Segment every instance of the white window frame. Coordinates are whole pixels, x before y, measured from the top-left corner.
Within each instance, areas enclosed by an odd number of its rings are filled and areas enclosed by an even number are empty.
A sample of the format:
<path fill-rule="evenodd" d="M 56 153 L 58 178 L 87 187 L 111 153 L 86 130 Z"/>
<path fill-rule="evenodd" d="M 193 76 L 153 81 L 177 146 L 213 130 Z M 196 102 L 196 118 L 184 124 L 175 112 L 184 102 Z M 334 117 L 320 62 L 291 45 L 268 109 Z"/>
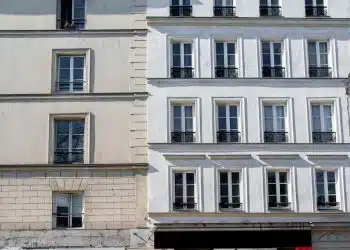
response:
<path fill-rule="evenodd" d="M 282 41 L 272 41 L 262 40 L 261 43 L 261 55 L 262 65 L 264 68 L 263 61 L 263 53 L 262 44 L 264 43 L 268 43 L 270 47 L 270 67 L 279 67 L 284 67 L 284 45 Z M 275 55 L 273 46 L 275 43 L 279 43 L 281 47 L 281 65 L 278 65 L 276 66 L 275 63 L 274 57 Z"/>
<path fill-rule="evenodd" d="M 322 40 L 318 41 L 314 40 L 307 40 L 307 49 L 310 42 L 311 43 L 315 43 L 316 49 L 316 67 L 330 67 L 330 45 L 328 41 L 324 41 Z M 327 65 L 321 65 L 320 59 L 321 55 L 320 50 L 320 43 L 326 43 L 327 47 Z M 308 67 L 311 67 L 315 65 L 310 65 L 310 63 L 309 59 L 308 60 Z M 308 49 L 307 59 L 308 57 L 309 58 L 310 51 Z"/>
<path fill-rule="evenodd" d="M 216 44 L 219 43 L 223 43 L 224 49 L 224 65 L 222 65 L 226 68 L 231 67 L 238 68 L 237 65 L 238 58 L 237 53 L 237 43 L 233 41 L 224 41 L 216 40 L 214 44 L 215 56 L 214 61 L 215 59 L 215 67 L 218 67 L 217 61 L 217 57 Z M 227 44 L 231 44 L 231 42 L 234 46 L 235 50 L 235 54 L 233 54 L 235 58 L 235 65 L 228 65 L 228 55 L 233 55 L 227 53 Z"/>
<path fill-rule="evenodd" d="M 323 104 L 328 105 L 332 105 L 333 109 L 332 129 L 336 134 L 336 138 L 335 143 L 342 143 L 343 141 L 343 137 L 341 133 L 341 122 L 340 117 L 341 119 L 340 112 L 340 98 L 307 98 L 308 108 L 308 116 L 309 122 L 308 121 L 309 134 L 309 143 L 313 143 L 313 134 L 312 113 L 312 105 L 321 105 Z"/>
<path fill-rule="evenodd" d="M 188 68 L 184 66 L 184 55 L 185 57 L 184 50 L 184 44 L 190 44 L 191 46 L 191 68 L 194 69 L 194 45 L 192 41 L 171 41 L 171 68 L 175 67 L 174 66 L 173 61 L 173 44 L 178 43 L 180 44 L 180 67 L 183 68 Z"/>
<path fill-rule="evenodd" d="M 78 229 L 84 229 L 85 205 L 84 207 L 85 200 L 84 202 L 84 197 L 83 193 L 79 192 L 54 192 L 53 195 L 53 199 L 52 210 L 55 215 L 56 213 L 55 217 L 53 214 L 52 223 L 53 223 L 52 227 L 55 229 L 69 229 L 73 230 Z M 63 228 L 57 227 L 57 223 L 56 219 L 57 213 L 57 197 L 60 196 L 69 196 L 70 203 L 69 206 L 69 211 L 70 215 L 68 215 L 69 219 L 68 222 L 68 226 L 67 228 Z M 72 227 L 72 217 L 73 219 L 72 213 L 73 209 L 72 211 L 73 204 L 72 206 L 73 201 L 72 196 L 75 196 L 73 195 L 80 196 L 81 196 L 82 206 L 81 211 L 82 221 L 82 227 Z"/>
<path fill-rule="evenodd" d="M 64 50 L 58 49 L 59 50 L 55 49 L 52 51 L 52 66 L 53 64 L 51 75 L 52 75 L 51 86 L 51 92 L 56 94 L 63 93 L 67 93 L 66 91 L 58 91 L 57 89 L 57 85 L 59 81 L 59 58 L 60 56 L 73 57 L 80 57 L 80 56 L 85 58 L 84 63 L 85 63 L 84 72 L 84 81 L 83 90 L 79 91 L 68 91 L 68 93 L 85 93 L 89 93 L 91 89 L 91 80 L 90 78 L 91 74 L 90 70 L 91 66 L 91 50 L 89 49 L 62 49 Z M 70 88 L 72 87 L 71 85 Z"/>
<path fill-rule="evenodd" d="M 75 12 L 74 14 L 75 10 L 75 4 L 76 0 L 72 0 L 72 20 L 76 19 L 75 18 Z M 87 0 L 84 0 L 84 19 L 86 19 L 86 14 Z"/>
<path fill-rule="evenodd" d="M 199 106 L 199 102 L 198 98 L 180 99 L 174 98 L 170 98 L 172 99 L 168 99 L 168 132 L 168 142 L 171 143 L 171 135 L 174 130 L 174 121 L 173 106 L 181 105 L 182 106 L 192 106 L 193 126 L 194 139 L 193 143 L 199 143 L 200 141 L 200 130 L 199 132 L 200 125 L 199 123 L 200 119 L 199 115 L 200 113 Z M 182 128 L 184 128 L 183 125 L 184 121 L 182 116 Z M 181 115 L 185 114 L 183 113 L 183 111 Z"/>
<path fill-rule="evenodd" d="M 68 121 L 75 120 L 84 120 L 85 124 L 84 125 L 84 160 L 83 164 L 87 164 L 91 163 L 90 141 L 91 117 L 91 113 L 78 113 L 74 114 L 49 114 L 50 129 L 48 137 L 48 139 L 50 146 L 48 150 L 48 163 L 53 164 L 55 159 L 56 141 L 56 130 L 55 125 L 57 120 L 64 120 Z"/>
<path fill-rule="evenodd" d="M 175 173 L 184 173 L 182 174 L 189 173 L 194 173 L 194 201 L 196 205 L 195 209 L 190 209 L 190 211 L 200 211 L 201 209 L 200 194 L 200 189 L 201 183 L 200 176 L 201 174 L 200 169 L 192 167 L 171 167 L 170 170 L 170 195 L 171 193 L 170 202 L 170 210 L 171 212 L 175 212 L 188 211 L 187 209 L 181 210 L 174 210 L 173 205 L 175 201 Z M 182 193 L 185 194 L 183 197 L 183 201 L 185 200 L 186 193 Z M 184 183 L 185 177 L 184 179 L 183 177 L 183 185 Z"/>
<path fill-rule="evenodd" d="M 245 206 L 244 201 L 244 196 L 243 185 L 244 187 L 243 178 L 243 173 L 241 169 L 236 170 L 226 169 L 222 169 L 218 170 L 217 184 L 218 196 L 217 194 L 218 200 L 218 211 L 236 210 L 243 211 Z M 240 203 L 242 204 L 240 208 L 234 208 L 220 209 L 219 203 L 221 202 L 221 191 L 220 186 L 221 188 L 221 183 L 220 174 L 224 173 L 228 174 L 228 203 L 232 203 L 232 177 L 231 173 L 238 173 L 239 175 L 239 193 Z"/>
<path fill-rule="evenodd" d="M 192 0 L 190 0 L 190 5 L 183 5 L 184 0 L 179 0 L 179 5 L 173 5 L 173 0 L 170 0 L 170 5 L 173 6 L 192 6 Z"/>
<path fill-rule="evenodd" d="M 216 0 L 214 0 L 214 6 L 217 7 L 235 7 L 235 2 L 237 1 L 233 0 L 221 0 L 221 5 L 217 5 L 216 2 Z M 229 4 L 228 6 L 227 2 L 229 1 L 233 4 Z"/>
<path fill-rule="evenodd" d="M 272 5 L 272 0 L 267 0 L 267 5 L 265 6 L 271 7 L 280 7 L 281 5 L 281 4 L 280 0 L 278 1 L 278 5 Z M 265 5 L 261 5 L 261 3 L 259 3 L 260 6 L 264 6 Z"/>
<path fill-rule="evenodd" d="M 288 134 L 288 109 L 286 104 L 284 103 L 279 104 L 277 103 L 264 103 L 263 106 L 263 115 L 264 120 L 263 122 L 264 132 L 287 132 Z M 265 106 L 272 106 L 273 122 L 273 131 L 266 131 L 265 126 L 265 119 L 264 112 Z M 278 131 L 277 128 L 277 122 L 276 107 L 278 106 L 283 106 L 284 108 L 284 115 L 285 113 L 284 120 L 285 130 L 283 131 Z"/>
<path fill-rule="evenodd" d="M 325 119 L 323 109 L 324 111 L 324 106 L 331 106 L 332 114 L 332 130 L 331 132 L 334 132 L 335 130 L 334 122 L 335 116 L 334 112 L 335 114 L 334 105 L 331 103 L 311 103 L 311 118 L 313 118 L 312 113 L 312 106 L 316 105 L 319 106 L 320 106 L 320 111 L 321 127 L 321 131 L 319 132 L 329 132 L 325 130 Z M 312 132 L 315 132 L 313 128 L 314 128 L 313 121 L 313 119 L 311 119 L 311 124 Z"/>
<path fill-rule="evenodd" d="M 319 169 L 315 169 L 314 173 L 315 183 L 315 190 L 316 204 L 316 208 L 318 211 L 327 210 L 339 210 L 341 206 L 340 184 L 339 171 L 338 169 L 329 169 L 317 168 Z M 325 202 L 329 202 L 328 191 L 328 178 L 327 173 L 329 172 L 333 172 L 335 176 L 335 186 L 336 190 L 335 191 L 336 201 L 338 204 L 337 206 L 327 207 L 319 207 L 317 204 L 318 193 L 317 188 L 317 180 L 316 176 L 318 172 L 322 172 L 323 174 L 324 181 L 323 186 L 324 184 L 324 190 Z"/>
<path fill-rule="evenodd" d="M 311 4 L 312 7 L 316 7 L 321 6 L 326 7 L 326 0 L 323 0 L 323 5 L 319 5 L 317 4 L 317 0 L 312 0 L 312 6 Z M 310 5 L 306 5 L 306 3 L 305 2 L 305 5 L 308 6 Z"/>
<path fill-rule="evenodd" d="M 60 59 L 61 57 L 65 57 L 69 58 L 70 63 L 69 68 L 70 73 L 69 80 L 69 90 L 67 91 L 61 91 L 57 90 L 58 93 L 66 92 L 70 93 L 83 92 L 85 87 L 86 77 L 86 72 L 85 74 L 86 68 L 86 56 L 84 55 L 60 55 L 56 58 L 58 59 L 57 78 L 58 85 L 59 85 L 60 79 L 60 74 L 59 74 L 61 67 L 60 63 Z M 73 77 L 74 73 L 74 59 L 76 58 L 84 58 L 84 62 L 83 85 L 83 89 L 80 91 L 78 91 L 74 90 L 74 81 Z M 58 88 L 60 87 L 58 86 L 57 86 Z"/>

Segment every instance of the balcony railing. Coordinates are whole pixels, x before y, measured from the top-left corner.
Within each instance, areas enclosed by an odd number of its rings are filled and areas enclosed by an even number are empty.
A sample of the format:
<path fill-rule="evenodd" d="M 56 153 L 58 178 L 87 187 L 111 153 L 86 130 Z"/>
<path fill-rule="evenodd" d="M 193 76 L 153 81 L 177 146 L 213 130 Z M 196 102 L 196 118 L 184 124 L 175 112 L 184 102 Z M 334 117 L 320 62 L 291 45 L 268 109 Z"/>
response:
<path fill-rule="evenodd" d="M 170 16 L 183 17 L 193 16 L 192 15 L 192 6 L 170 6 Z"/>
<path fill-rule="evenodd" d="M 214 16 L 230 17 L 235 16 L 236 16 L 236 8 L 232 6 L 214 6 Z"/>
<path fill-rule="evenodd" d="M 236 131 L 218 131 L 217 134 L 217 142 L 220 143 L 225 143 L 238 142 L 242 141 L 240 139 L 240 132 Z"/>
<path fill-rule="evenodd" d="M 197 208 L 197 203 L 188 203 L 176 202 L 174 203 L 173 204 L 173 210 L 196 210 Z"/>
<path fill-rule="evenodd" d="M 280 6 L 260 6 L 260 16 L 280 16 L 282 15 L 281 8 Z"/>
<path fill-rule="evenodd" d="M 327 16 L 327 8 L 324 6 L 306 6 L 305 9 L 305 15 L 308 17 L 318 17 Z"/>
<path fill-rule="evenodd" d="M 339 202 L 317 202 L 317 206 L 319 210 L 337 209 L 339 209 Z"/>
<path fill-rule="evenodd" d="M 336 142 L 336 133 L 334 132 L 312 132 L 312 137 L 313 143 L 332 143 Z"/>
<path fill-rule="evenodd" d="M 218 78 L 237 78 L 238 76 L 238 68 L 232 67 L 216 67 L 215 70 L 215 77 Z"/>
<path fill-rule="evenodd" d="M 66 152 L 68 151 L 56 151 L 54 154 L 54 163 L 59 164 L 64 164 L 79 163 L 83 163 L 84 161 L 84 152 L 82 151 Z"/>
<path fill-rule="evenodd" d="M 76 81 L 72 82 L 66 81 L 59 81 L 61 82 L 56 82 L 55 92 L 79 92 L 83 91 L 84 87 L 84 81 Z"/>
<path fill-rule="evenodd" d="M 241 209 L 242 207 L 242 203 L 221 203 L 220 201 L 219 205 L 219 209 L 225 210 L 228 209 L 226 210 L 233 209 Z"/>
<path fill-rule="evenodd" d="M 290 207 L 291 203 L 289 202 L 272 202 L 270 203 L 269 201 L 268 205 L 269 209 L 290 209 Z"/>
<path fill-rule="evenodd" d="M 318 78 L 316 77 L 323 78 L 328 78 L 332 76 L 332 73 L 331 68 L 327 67 L 309 67 L 309 77 L 312 78 Z"/>
<path fill-rule="evenodd" d="M 86 20 L 84 19 L 70 19 L 72 20 L 57 19 L 56 25 L 58 30 L 83 30 L 85 27 Z"/>
<path fill-rule="evenodd" d="M 288 141 L 288 133 L 286 132 L 264 132 L 264 142 L 267 143 L 283 143 Z"/>
<path fill-rule="evenodd" d="M 193 78 L 193 68 L 189 67 L 183 67 L 185 68 L 179 67 L 173 67 L 171 70 L 171 78 Z"/>
<path fill-rule="evenodd" d="M 195 142 L 195 132 L 172 132 L 171 135 L 171 142 L 174 143 L 191 143 Z"/>
<path fill-rule="evenodd" d="M 285 68 L 283 67 L 271 67 L 266 66 L 262 67 L 262 76 L 265 77 L 277 78 L 281 78 L 285 77 Z"/>

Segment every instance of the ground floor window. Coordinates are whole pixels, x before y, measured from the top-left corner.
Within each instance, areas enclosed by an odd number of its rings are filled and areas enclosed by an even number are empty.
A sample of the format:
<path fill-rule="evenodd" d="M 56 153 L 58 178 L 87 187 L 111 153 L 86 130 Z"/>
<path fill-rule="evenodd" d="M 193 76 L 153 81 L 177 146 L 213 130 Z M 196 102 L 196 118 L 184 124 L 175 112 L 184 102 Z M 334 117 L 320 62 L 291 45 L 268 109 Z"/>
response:
<path fill-rule="evenodd" d="M 83 227 L 83 197 L 81 193 L 55 193 L 53 201 L 53 228 L 79 228 Z"/>

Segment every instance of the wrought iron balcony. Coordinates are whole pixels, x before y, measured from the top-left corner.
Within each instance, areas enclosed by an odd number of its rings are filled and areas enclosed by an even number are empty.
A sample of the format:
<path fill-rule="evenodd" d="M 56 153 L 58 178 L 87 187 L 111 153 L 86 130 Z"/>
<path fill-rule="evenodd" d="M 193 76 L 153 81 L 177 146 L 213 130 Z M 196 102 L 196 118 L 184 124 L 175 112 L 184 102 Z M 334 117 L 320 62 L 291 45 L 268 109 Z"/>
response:
<path fill-rule="evenodd" d="M 188 203 L 176 202 L 174 203 L 173 204 L 173 210 L 196 210 L 197 208 L 197 203 Z"/>
<path fill-rule="evenodd" d="M 332 73 L 331 68 L 327 67 L 309 67 L 309 77 L 312 78 L 328 78 L 332 76 Z"/>
<path fill-rule="evenodd" d="M 193 68 L 189 67 L 183 67 L 185 68 L 179 67 L 173 67 L 171 70 L 171 78 L 193 78 Z"/>
<path fill-rule="evenodd" d="M 226 67 L 228 68 L 222 67 L 216 67 L 215 70 L 215 77 L 218 78 L 237 78 L 238 76 L 238 68 L 232 67 Z"/>
<path fill-rule="evenodd" d="M 334 209 L 338 209 L 339 207 L 339 202 L 324 202 L 318 201 L 317 204 L 318 209 L 321 210 Z"/>
<path fill-rule="evenodd" d="M 273 78 L 281 78 L 285 77 L 285 68 L 283 67 L 271 67 L 265 66 L 263 67 L 262 68 L 262 76 L 268 78 L 268 77 Z"/>
<path fill-rule="evenodd" d="M 195 132 L 172 132 L 171 135 L 171 142 L 174 143 L 191 143 L 195 142 Z"/>
<path fill-rule="evenodd" d="M 219 205 L 219 209 L 225 210 L 226 209 L 241 209 L 242 207 L 242 203 L 224 203 L 220 202 Z"/>
<path fill-rule="evenodd" d="M 78 30 L 83 30 L 85 27 L 86 20 L 84 19 L 57 19 L 56 25 L 56 29 L 61 30 L 73 30 L 71 31 Z"/>
<path fill-rule="evenodd" d="M 72 82 L 66 81 L 58 81 L 60 82 L 56 82 L 55 92 L 80 92 L 84 90 L 84 81 L 76 81 Z"/>
<path fill-rule="evenodd" d="M 283 143 L 288 141 L 288 133 L 286 132 L 264 132 L 264 142 L 267 143 Z"/>
<path fill-rule="evenodd" d="M 63 151 L 56 151 L 54 154 L 54 163 L 59 164 L 66 164 L 79 163 L 83 163 L 84 161 L 84 151 L 75 151 L 71 152 Z"/>
<path fill-rule="evenodd" d="M 214 6 L 214 16 L 231 17 L 236 16 L 236 8 L 232 6 Z"/>
<path fill-rule="evenodd" d="M 218 131 L 217 134 L 217 142 L 220 143 L 224 143 L 239 142 L 241 141 L 240 136 L 240 132 L 236 131 Z"/>
<path fill-rule="evenodd" d="M 327 15 L 327 8 L 324 6 L 306 6 L 305 9 L 305 13 L 307 17 L 326 17 Z"/>
<path fill-rule="evenodd" d="M 170 6 L 170 16 L 183 17 L 187 17 L 192 16 L 192 6 Z"/>
<path fill-rule="evenodd" d="M 313 143 L 332 143 L 336 142 L 336 133 L 334 132 L 312 132 L 312 137 Z"/>
<path fill-rule="evenodd" d="M 281 16 L 282 14 L 281 7 L 279 6 L 260 6 L 260 16 Z"/>
<path fill-rule="evenodd" d="M 268 205 L 269 209 L 290 209 L 290 207 L 291 203 L 289 202 L 269 202 Z"/>

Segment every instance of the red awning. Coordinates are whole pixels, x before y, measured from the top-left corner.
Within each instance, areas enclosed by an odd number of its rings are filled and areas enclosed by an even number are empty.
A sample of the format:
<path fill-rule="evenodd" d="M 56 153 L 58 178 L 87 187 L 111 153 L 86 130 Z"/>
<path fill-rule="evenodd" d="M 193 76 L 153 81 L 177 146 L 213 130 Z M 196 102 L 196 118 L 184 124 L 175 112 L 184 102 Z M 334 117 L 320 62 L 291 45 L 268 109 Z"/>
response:
<path fill-rule="evenodd" d="M 296 250 L 312 250 L 312 247 L 298 247 L 296 248 L 294 249 Z"/>

